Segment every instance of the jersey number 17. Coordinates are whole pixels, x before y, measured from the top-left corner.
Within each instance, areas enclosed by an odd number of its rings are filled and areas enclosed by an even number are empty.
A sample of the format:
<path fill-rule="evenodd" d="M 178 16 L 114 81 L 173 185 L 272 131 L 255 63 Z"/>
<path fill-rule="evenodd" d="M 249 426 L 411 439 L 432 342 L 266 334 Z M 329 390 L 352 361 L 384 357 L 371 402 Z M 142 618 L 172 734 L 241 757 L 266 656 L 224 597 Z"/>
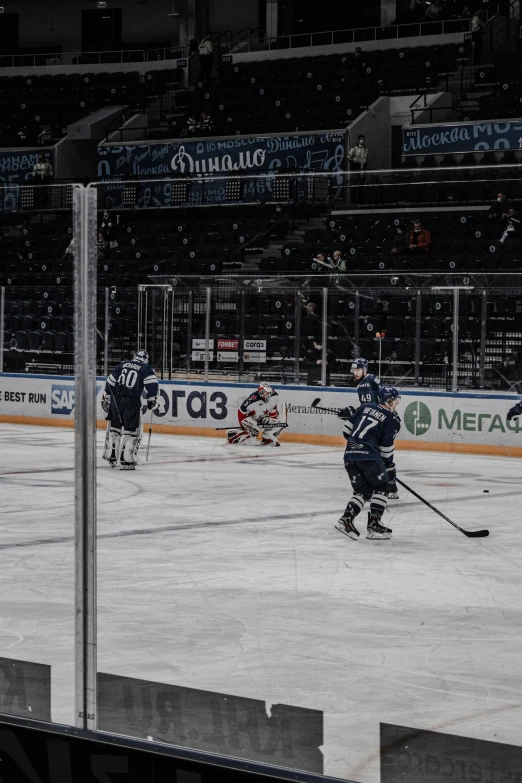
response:
<path fill-rule="evenodd" d="M 352 434 L 353 439 L 357 436 L 359 439 L 363 439 L 370 429 L 378 425 L 379 421 L 371 418 L 367 416 L 363 416 L 357 427 Z M 365 422 L 370 422 L 365 426 L 363 426 L 367 423 Z"/>

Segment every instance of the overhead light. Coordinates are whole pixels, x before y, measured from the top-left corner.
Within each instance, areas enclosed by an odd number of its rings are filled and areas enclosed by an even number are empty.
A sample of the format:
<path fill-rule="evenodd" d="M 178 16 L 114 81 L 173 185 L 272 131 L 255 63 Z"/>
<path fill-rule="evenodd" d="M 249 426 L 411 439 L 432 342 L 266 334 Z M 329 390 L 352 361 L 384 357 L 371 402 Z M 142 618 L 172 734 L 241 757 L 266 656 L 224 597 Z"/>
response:
<path fill-rule="evenodd" d="M 105 1 L 106 0 L 98 0 L 96 4 L 97 6 L 97 8 L 101 9 L 106 8 L 107 4 Z"/>

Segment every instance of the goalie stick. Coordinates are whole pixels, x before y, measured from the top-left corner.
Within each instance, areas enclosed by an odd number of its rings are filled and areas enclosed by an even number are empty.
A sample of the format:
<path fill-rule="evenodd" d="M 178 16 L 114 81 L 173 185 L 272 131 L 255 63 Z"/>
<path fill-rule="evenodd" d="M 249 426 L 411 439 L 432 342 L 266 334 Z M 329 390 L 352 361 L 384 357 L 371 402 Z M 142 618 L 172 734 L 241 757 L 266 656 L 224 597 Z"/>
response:
<path fill-rule="evenodd" d="M 152 431 L 152 426 L 153 410 L 151 410 L 151 419 L 149 425 L 148 436 L 148 440 L 146 454 L 146 462 L 148 462 L 151 439 Z"/>
<path fill-rule="evenodd" d="M 265 425 L 262 429 L 282 428 L 286 428 L 290 425 L 287 423 L 279 422 L 281 423 L 274 423 Z M 220 431 L 238 429 L 243 429 L 238 425 L 232 425 L 228 427 L 215 428 L 215 431 Z"/>
<path fill-rule="evenodd" d="M 479 537 L 485 537 L 489 535 L 489 530 L 467 531 L 462 528 L 450 519 L 415 491 L 398 478 L 395 481 L 403 487 L 432 510 L 468 537 L 476 538 Z"/>

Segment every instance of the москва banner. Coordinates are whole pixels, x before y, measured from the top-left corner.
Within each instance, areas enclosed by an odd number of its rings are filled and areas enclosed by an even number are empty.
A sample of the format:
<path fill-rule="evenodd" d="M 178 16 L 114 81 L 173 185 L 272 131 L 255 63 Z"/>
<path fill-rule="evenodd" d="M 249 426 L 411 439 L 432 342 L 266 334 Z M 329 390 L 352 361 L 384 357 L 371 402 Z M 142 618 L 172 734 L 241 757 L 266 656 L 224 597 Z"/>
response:
<path fill-rule="evenodd" d="M 432 125 L 403 128 L 403 142 L 402 149 L 403 155 L 445 154 L 495 150 L 515 150 L 522 149 L 522 120 L 516 120 L 512 122 L 485 122 Z"/>

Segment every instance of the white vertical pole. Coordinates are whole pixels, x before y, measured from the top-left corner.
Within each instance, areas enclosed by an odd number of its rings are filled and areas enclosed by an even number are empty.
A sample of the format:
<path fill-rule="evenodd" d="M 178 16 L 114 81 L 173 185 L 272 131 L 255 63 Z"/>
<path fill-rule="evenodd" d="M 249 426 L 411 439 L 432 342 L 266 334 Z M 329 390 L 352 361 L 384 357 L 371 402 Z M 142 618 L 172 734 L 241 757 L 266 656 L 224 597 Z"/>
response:
<path fill-rule="evenodd" d="M 206 287 L 206 302 L 205 325 L 205 351 L 204 374 L 204 381 L 208 383 L 209 377 L 209 372 L 210 328 L 211 304 L 211 287 Z"/>
<path fill-rule="evenodd" d="M 75 558 L 76 583 L 75 594 L 75 665 L 76 727 L 96 730 L 96 680 L 97 658 L 96 621 L 96 367 L 96 214 L 97 191 L 79 186 L 74 187 L 73 200 L 74 234 L 76 241 L 76 251 L 74 259 L 75 351 Z"/>
<path fill-rule="evenodd" d="M 108 350 L 109 328 L 109 288 L 105 286 L 105 301 L 104 324 L 104 349 L 103 368 L 104 376 L 107 377 L 108 373 Z"/>
<path fill-rule="evenodd" d="M 328 289 L 323 287 L 322 292 L 322 352 L 321 375 L 321 384 L 323 387 L 327 385 L 327 337 L 328 297 Z"/>
<path fill-rule="evenodd" d="M 458 389 L 458 354 L 459 332 L 459 288 L 455 287 L 453 291 L 453 355 L 452 378 L 452 391 L 456 392 Z"/>

